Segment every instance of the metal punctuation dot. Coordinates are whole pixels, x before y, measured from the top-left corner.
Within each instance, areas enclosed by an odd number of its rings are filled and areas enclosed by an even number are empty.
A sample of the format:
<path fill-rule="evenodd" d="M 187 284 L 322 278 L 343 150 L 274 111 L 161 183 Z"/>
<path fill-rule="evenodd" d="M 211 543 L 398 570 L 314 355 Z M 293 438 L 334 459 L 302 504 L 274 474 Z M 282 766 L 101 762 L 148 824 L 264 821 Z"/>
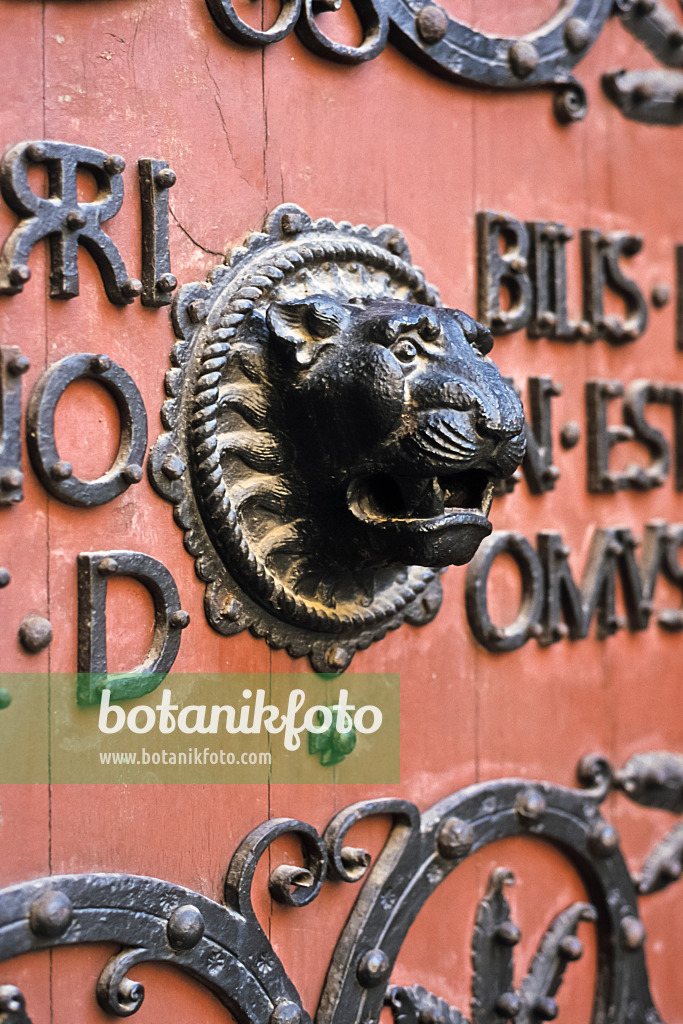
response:
<path fill-rule="evenodd" d="M 562 447 L 568 450 L 576 446 L 580 440 L 581 436 L 581 428 L 578 423 L 571 421 L 562 425 L 560 433 L 560 440 Z"/>
<path fill-rule="evenodd" d="M 670 300 L 671 294 L 669 286 L 663 283 L 658 283 L 653 288 L 651 294 L 651 301 L 653 306 L 658 309 L 662 308 L 667 305 Z"/>
<path fill-rule="evenodd" d="M 383 950 L 377 948 L 370 950 L 364 954 L 359 963 L 357 974 L 359 982 L 363 987 L 368 988 L 374 987 L 383 983 L 389 975 L 391 967 L 388 957 Z"/>
<path fill-rule="evenodd" d="M 169 620 L 169 625 L 174 628 L 184 629 L 190 624 L 190 617 L 189 613 L 183 610 L 177 610 L 170 615 Z"/>
<path fill-rule="evenodd" d="M 172 947 L 179 950 L 190 949 L 197 945 L 204 934 L 205 926 L 203 915 L 195 906 L 189 904 L 177 908 L 172 912 L 167 925 L 167 936 Z"/>
<path fill-rule="evenodd" d="M 71 901 L 67 895 L 59 891 L 49 890 L 41 895 L 31 906 L 29 912 L 29 927 L 34 934 L 46 938 L 52 938 L 62 935 L 71 925 L 73 918 L 73 907 Z"/>
<path fill-rule="evenodd" d="M 301 1019 L 301 1009 L 297 1004 L 290 1000 L 282 999 L 276 1005 L 270 1017 L 270 1024 L 298 1024 Z"/>
<path fill-rule="evenodd" d="M 645 929 L 642 923 L 637 917 L 631 916 L 627 916 L 621 921 L 620 930 L 620 942 L 623 948 L 628 951 L 636 951 L 642 948 L 645 941 L 646 935 Z"/>
<path fill-rule="evenodd" d="M 453 859 L 463 856 L 469 852 L 474 841 L 474 832 L 471 824 L 453 816 L 448 818 L 442 823 L 437 836 L 437 848 L 442 857 L 446 859 Z"/>
<path fill-rule="evenodd" d="M 121 474 L 125 481 L 130 484 L 135 484 L 140 482 L 143 477 L 143 470 L 141 466 L 137 464 L 129 464 L 123 469 Z"/>
<path fill-rule="evenodd" d="M 67 461 L 63 460 L 59 460 L 50 468 L 50 475 L 57 480 L 65 480 L 70 478 L 73 474 L 73 470 L 71 464 Z"/>
<path fill-rule="evenodd" d="M 516 803 L 516 810 L 518 817 L 527 822 L 535 823 L 541 820 L 546 812 L 546 800 L 542 793 L 534 789 L 530 789 L 520 794 Z"/>
<path fill-rule="evenodd" d="M 445 37 L 448 27 L 448 17 L 443 8 L 435 4 L 426 4 L 417 14 L 415 20 L 417 31 L 422 40 L 428 44 L 433 44 L 439 42 Z"/>
<path fill-rule="evenodd" d="M 26 154 L 29 160 L 33 162 L 40 162 L 45 159 L 47 153 L 45 146 L 39 143 L 32 143 L 27 149 Z"/>
<path fill-rule="evenodd" d="M 11 581 L 11 576 L 8 570 L 4 567 L 0 567 L 0 589 L 8 586 Z"/>
<path fill-rule="evenodd" d="M 5 709 L 10 706 L 12 700 L 12 696 L 8 690 L 4 688 L 0 688 L 0 709 Z"/>
<path fill-rule="evenodd" d="M 18 633 L 19 640 L 23 648 L 29 653 L 38 653 L 45 649 L 51 642 L 53 638 L 53 632 L 51 624 L 47 619 L 37 615 L 29 615 L 24 619 L 19 628 Z"/>

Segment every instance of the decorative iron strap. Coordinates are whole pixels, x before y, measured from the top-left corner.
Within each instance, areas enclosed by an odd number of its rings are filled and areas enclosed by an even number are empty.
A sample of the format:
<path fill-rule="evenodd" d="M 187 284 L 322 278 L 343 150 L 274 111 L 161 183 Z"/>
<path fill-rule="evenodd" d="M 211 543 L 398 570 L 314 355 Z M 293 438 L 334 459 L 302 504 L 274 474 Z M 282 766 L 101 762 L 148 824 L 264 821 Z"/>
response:
<path fill-rule="evenodd" d="M 592 47 L 610 15 L 616 13 L 624 25 L 662 64 L 675 68 L 683 68 L 683 29 L 668 7 L 658 0 L 566 0 L 546 23 L 526 35 L 515 37 L 487 34 L 448 14 L 442 6 L 429 0 L 351 0 L 363 33 L 360 46 L 345 45 L 326 36 L 316 21 L 317 13 L 339 11 L 342 0 L 281 0 L 279 15 L 269 29 L 256 29 L 239 17 L 231 0 L 205 0 L 218 27 L 234 41 L 250 46 L 263 46 L 277 42 L 294 30 L 305 46 L 318 55 L 345 64 L 356 64 L 376 58 L 391 39 L 407 56 L 437 74 L 476 85 L 516 90 L 547 86 L 555 89 L 554 112 L 562 124 L 583 119 L 588 111 L 585 89 L 571 74 L 574 67 Z M 683 75 L 674 72 L 617 70 L 602 75 L 606 95 L 629 118 L 661 125 L 683 123 Z"/>
<path fill-rule="evenodd" d="M 554 1019 L 558 1011 L 554 998 L 568 964 L 582 957 L 583 945 L 576 933 L 583 921 L 596 924 L 599 963 L 592 1021 L 614 1024 L 658 1024 L 661 1020 L 650 997 L 644 953 L 645 932 L 638 913 L 638 893 L 655 892 L 682 873 L 683 835 L 679 825 L 650 856 L 640 875 L 632 880 L 619 847 L 618 833 L 601 815 L 600 806 L 611 789 L 618 788 L 639 804 L 680 812 L 683 808 L 683 757 L 659 752 L 632 758 L 621 772 L 613 773 L 605 760 L 593 754 L 579 763 L 580 790 L 512 778 L 479 784 L 451 795 L 421 815 L 411 802 L 388 798 L 358 802 L 335 815 L 321 837 L 311 825 L 289 818 L 271 819 L 250 833 L 235 852 L 226 875 L 223 906 L 188 889 L 157 879 L 119 874 L 63 875 L 14 886 L 0 893 L 0 958 L 86 942 L 115 942 L 123 947 L 103 969 L 97 984 L 97 997 L 104 1010 L 121 1017 L 133 1014 L 142 1004 L 145 989 L 127 975 L 139 964 L 153 961 L 173 964 L 209 988 L 242 1024 L 309 1024 L 310 1020 L 290 979 L 257 920 L 250 896 L 256 865 L 273 841 L 284 834 L 296 835 L 302 846 L 303 866 L 279 865 L 268 878 L 271 897 L 295 909 L 315 900 L 327 878 L 364 885 L 340 937 L 329 968 L 316 1019 L 319 1024 L 354 1024 L 377 1021 L 383 1005 L 389 1004 L 397 1024 L 466 1024 L 463 1014 L 417 984 L 408 988 L 387 985 L 403 940 L 422 907 L 449 874 L 471 854 L 498 840 L 514 836 L 537 837 L 557 848 L 574 866 L 584 885 L 591 903 L 575 902 L 552 921 L 518 990 L 514 990 L 512 950 L 521 937 L 503 893 L 513 874 L 503 866 L 495 869 L 476 913 L 472 942 L 473 966 L 471 1019 L 476 1024 Z M 360 820 L 379 815 L 390 816 L 393 827 L 374 865 L 367 851 L 345 845 L 347 833 Z M 28 1024 L 22 992 L 10 985 L 0 986 L 1 1024 Z"/>

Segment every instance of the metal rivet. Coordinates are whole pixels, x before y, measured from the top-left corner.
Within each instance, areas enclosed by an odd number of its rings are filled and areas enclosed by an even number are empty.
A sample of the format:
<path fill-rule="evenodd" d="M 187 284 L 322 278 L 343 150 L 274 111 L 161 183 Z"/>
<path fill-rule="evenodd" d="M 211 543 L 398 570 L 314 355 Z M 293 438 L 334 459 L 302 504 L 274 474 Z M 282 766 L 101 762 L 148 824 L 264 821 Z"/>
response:
<path fill-rule="evenodd" d="M 68 461 L 62 460 L 58 460 L 50 469 L 50 474 L 54 480 L 65 480 L 70 478 L 73 474 L 72 466 Z"/>
<path fill-rule="evenodd" d="M 590 41 L 591 36 L 589 27 L 587 23 L 581 19 L 577 18 L 570 18 L 566 23 L 564 29 L 564 40 L 567 47 L 572 53 L 577 53 L 585 49 Z"/>
<path fill-rule="evenodd" d="M 174 628 L 184 629 L 190 624 L 190 617 L 189 613 L 183 610 L 178 610 L 169 615 L 169 625 Z"/>
<path fill-rule="evenodd" d="M 171 293 L 177 286 L 177 279 L 172 273 L 165 273 L 157 280 L 156 285 L 159 292 L 166 293 Z"/>
<path fill-rule="evenodd" d="M 181 950 L 190 949 L 196 946 L 204 935 L 205 925 L 203 915 L 194 905 L 185 905 L 175 909 L 170 916 L 167 926 L 167 934 L 170 945 L 175 949 Z"/>
<path fill-rule="evenodd" d="M 653 288 L 651 294 L 651 300 L 654 307 L 659 309 L 667 305 L 670 300 L 671 293 L 669 286 L 663 283 L 658 283 Z"/>
<path fill-rule="evenodd" d="M 10 706 L 12 700 L 12 696 L 8 690 L 4 688 L 0 688 L 0 709 L 5 709 Z"/>
<path fill-rule="evenodd" d="M 347 668 L 352 659 L 353 654 L 338 645 L 330 647 L 325 651 L 324 658 L 325 671 L 332 673 L 341 673 Z"/>
<path fill-rule="evenodd" d="M 560 440 L 562 447 L 568 450 L 573 448 L 579 443 L 581 436 L 581 428 L 579 424 L 573 421 L 570 421 L 562 425 L 560 432 Z"/>
<path fill-rule="evenodd" d="M 137 297 L 142 293 L 143 287 L 140 280 L 133 278 L 128 278 L 121 287 L 122 294 L 127 298 L 133 298 Z"/>
<path fill-rule="evenodd" d="M 558 949 L 560 956 L 564 959 L 571 962 L 579 960 L 582 956 L 584 951 L 583 943 L 576 935 L 570 935 L 561 940 Z"/>
<path fill-rule="evenodd" d="M 53 938 L 62 935 L 71 925 L 73 918 L 73 907 L 69 898 L 62 892 L 51 890 L 44 893 L 31 905 L 29 913 L 29 926 L 32 932 L 40 937 Z"/>
<path fill-rule="evenodd" d="M 11 576 L 8 570 L 4 567 L 0 567 L 0 589 L 8 586 L 11 580 Z"/>
<path fill-rule="evenodd" d="M 631 94 L 634 102 L 639 103 L 652 101 L 657 96 L 657 90 L 653 84 L 648 82 L 641 82 L 634 87 Z"/>
<path fill-rule="evenodd" d="M 270 1024 L 298 1024 L 301 1019 L 301 1009 L 297 1004 L 290 1000 L 282 999 L 276 1005 L 270 1017 Z"/>
<path fill-rule="evenodd" d="M 126 482 L 130 484 L 137 484 L 143 479 L 143 470 L 140 465 L 132 463 L 128 465 L 121 471 L 121 475 Z"/>
<path fill-rule="evenodd" d="M 446 819 L 439 829 L 437 836 L 437 845 L 440 855 L 446 859 L 454 859 L 466 855 L 470 850 L 474 841 L 474 831 L 470 824 L 454 816 Z"/>
<path fill-rule="evenodd" d="M 508 920 L 501 923 L 496 929 L 494 934 L 497 941 L 506 946 L 512 947 L 518 944 L 521 939 L 521 930 L 512 921 Z"/>
<path fill-rule="evenodd" d="M 370 950 L 363 955 L 359 963 L 357 971 L 357 976 L 361 985 L 366 988 L 371 988 L 383 983 L 389 977 L 391 966 L 388 958 L 382 949 L 377 948 Z"/>
<path fill-rule="evenodd" d="M 29 160 L 33 162 L 41 162 L 46 158 L 47 152 L 45 146 L 40 143 L 34 143 L 27 147 L 26 154 Z"/>
<path fill-rule="evenodd" d="M 18 632 L 18 636 L 21 644 L 28 653 L 38 653 L 45 649 L 51 642 L 53 638 L 53 632 L 51 624 L 47 619 L 37 615 L 29 615 L 21 622 Z"/>
<path fill-rule="evenodd" d="M 208 312 L 205 303 L 199 299 L 195 299 L 187 305 L 187 313 L 189 318 L 192 323 L 199 323 L 206 318 Z"/>
<path fill-rule="evenodd" d="M 30 361 L 27 356 L 20 354 L 10 358 L 7 363 L 7 371 L 13 376 L 19 376 L 24 374 L 30 369 Z"/>
<path fill-rule="evenodd" d="M 619 847 L 619 836 L 617 830 L 606 822 L 601 821 L 594 828 L 589 837 L 589 845 L 594 855 L 603 858 L 607 858 L 613 855 Z"/>
<path fill-rule="evenodd" d="M 177 178 L 176 174 L 171 168 L 161 168 L 156 174 L 154 178 L 154 182 L 157 188 L 162 189 L 167 189 L 172 187 L 175 185 Z"/>
<path fill-rule="evenodd" d="M 509 265 L 511 270 L 516 274 L 520 274 L 525 272 L 527 268 L 527 262 L 525 258 L 520 257 L 516 257 L 511 260 Z"/>
<path fill-rule="evenodd" d="M 20 489 L 23 483 L 23 474 L 20 470 L 14 469 L 8 469 L 0 478 L 0 486 L 2 490 L 10 492 Z"/>
<path fill-rule="evenodd" d="M 540 326 L 544 329 L 551 329 L 555 327 L 557 322 L 557 319 L 554 313 L 548 312 L 544 312 L 539 318 L 538 322 Z"/>
<path fill-rule="evenodd" d="M 448 16 L 442 8 L 435 4 L 426 4 L 416 15 L 415 22 L 417 31 L 422 40 L 428 44 L 433 44 L 442 40 L 447 32 L 449 21 Z"/>
<path fill-rule="evenodd" d="M 558 1006 L 555 1000 L 550 997 L 542 997 L 536 1001 L 533 1007 L 533 1015 L 539 1019 L 545 1021 L 552 1021 L 557 1017 L 559 1010 Z"/>
<path fill-rule="evenodd" d="M 79 210 L 71 210 L 66 217 L 66 225 L 69 230 L 74 231 L 86 227 L 87 219 Z"/>
<path fill-rule="evenodd" d="M 641 921 L 637 917 L 631 916 L 627 916 L 621 921 L 619 937 L 622 948 L 627 951 L 636 951 L 642 948 L 645 941 L 646 935 L 645 929 Z"/>
<path fill-rule="evenodd" d="M 126 165 L 125 159 L 119 155 L 109 155 L 104 162 L 104 169 L 108 174 L 113 175 L 122 174 L 125 169 Z"/>
<path fill-rule="evenodd" d="M 496 1012 L 506 1019 L 510 1019 L 515 1017 L 520 1013 L 522 1006 L 520 998 L 515 992 L 509 992 L 504 994 L 497 1000 L 495 1008 Z"/>
<path fill-rule="evenodd" d="M 545 815 L 547 808 L 545 797 L 542 793 L 535 789 L 528 789 L 520 794 L 517 799 L 515 806 L 516 812 L 519 818 L 528 823 L 535 823 L 540 821 Z"/>
<path fill-rule="evenodd" d="M 25 1007 L 25 1002 L 23 994 L 19 989 L 12 985 L 0 985 L 0 1012 L 16 1014 L 21 1013 Z"/>
<path fill-rule="evenodd" d="M 173 454 L 169 454 L 164 461 L 162 467 L 162 471 L 167 478 L 173 480 L 179 479 L 185 471 L 186 466 L 182 459 Z"/>
<path fill-rule="evenodd" d="M 524 78 L 532 74 L 538 64 L 538 53 L 535 46 L 527 40 L 522 39 L 515 42 L 510 48 L 508 52 L 509 59 L 512 70 L 515 75 L 520 78 Z"/>
<path fill-rule="evenodd" d="M 106 557 L 97 565 L 98 572 L 102 575 L 114 575 L 118 570 L 118 564 L 115 558 L 110 557 Z"/>
<path fill-rule="evenodd" d="M 304 228 L 306 223 L 303 214 L 291 212 L 283 215 L 280 222 L 283 233 L 291 235 L 301 232 Z"/>
<path fill-rule="evenodd" d="M 9 275 L 9 281 L 12 286 L 19 287 L 28 282 L 31 276 L 31 272 L 29 267 L 25 265 L 17 265 L 10 270 Z"/>
<path fill-rule="evenodd" d="M 90 370 L 98 375 L 106 372 L 111 369 L 112 361 L 108 356 L 100 354 L 93 357 L 90 361 Z"/>

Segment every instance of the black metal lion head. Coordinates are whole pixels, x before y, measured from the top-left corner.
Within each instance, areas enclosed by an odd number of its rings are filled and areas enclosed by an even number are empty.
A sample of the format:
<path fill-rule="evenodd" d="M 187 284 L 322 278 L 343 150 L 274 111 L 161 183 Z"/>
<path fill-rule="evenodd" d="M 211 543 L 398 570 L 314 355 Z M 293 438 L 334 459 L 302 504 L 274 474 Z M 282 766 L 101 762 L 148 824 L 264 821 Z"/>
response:
<path fill-rule="evenodd" d="M 435 615 L 442 597 L 437 569 L 468 561 L 491 528 L 488 517 L 495 480 L 510 475 L 522 459 L 524 447 L 522 404 L 488 356 L 493 341 L 488 330 L 463 312 L 438 306 L 438 296 L 409 261 L 404 240 L 393 228 L 354 228 L 325 220 L 314 223 L 297 207 L 285 206 L 274 212 L 265 229 L 232 254 L 229 266 L 215 268 L 209 285 L 190 285 L 180 294 L 174 314 L 179 338 L 166 388 L 173 394 L 162 415 L 170 429 L 154 446 L 151 474 L 160 492 L 175 503 L 201 578 L 207 582 L 207 616 L 216 629 L 228 635 L 246 627 L 296 655 L 309 654 L 317 671 L 339 671 L 347 666 L 355 652 L 405 621 L 420 625 Z"/>

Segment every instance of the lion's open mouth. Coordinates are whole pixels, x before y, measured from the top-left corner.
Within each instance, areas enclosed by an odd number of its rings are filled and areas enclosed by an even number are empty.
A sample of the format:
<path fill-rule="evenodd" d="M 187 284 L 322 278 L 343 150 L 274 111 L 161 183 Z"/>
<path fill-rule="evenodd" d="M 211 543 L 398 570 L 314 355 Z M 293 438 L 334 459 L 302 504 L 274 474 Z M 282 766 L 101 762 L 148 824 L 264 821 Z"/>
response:
<path fill-rule="evenodd" d="M 490 476 L 482 469 L 469 469 L 456 474 L 425 477 L 408 477 L 380 474 L 354 480 L 349 489 L 349 507 L 356 517 L 367 522 L 399 522 L 414 524 L 417 529 L 450 524 L 458 520 L 471 522 L 473 517 L 487 519 L 492 500 L 493 482 Z"/>

